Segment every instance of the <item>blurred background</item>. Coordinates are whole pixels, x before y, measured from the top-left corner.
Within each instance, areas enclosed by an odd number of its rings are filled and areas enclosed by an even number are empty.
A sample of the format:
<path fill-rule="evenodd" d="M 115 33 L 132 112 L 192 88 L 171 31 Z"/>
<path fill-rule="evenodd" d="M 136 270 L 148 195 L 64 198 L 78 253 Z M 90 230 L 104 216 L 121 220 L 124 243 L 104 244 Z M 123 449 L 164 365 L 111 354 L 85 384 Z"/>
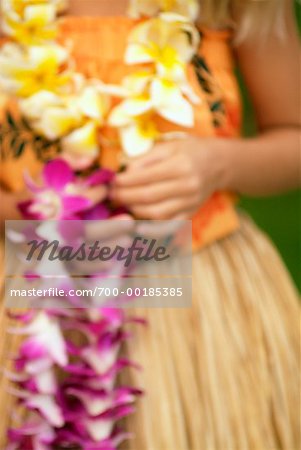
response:
<path fill-rule="evenodd" d="M 261 228 L 267 232 L 278 248 L 301 293 L 301 195 L 300 191 L 284 195 L 267 198 L 241 198 L 240 206 L 250 214 Z M 241 86 L 244 99 L 244 120 L 243 131 L 245 136 L 250 136 L 256 133 L 256 126 L 250 101 L 247 95 L 246 90 L 241 81 Z M 301 4 L 299 0 L 295 2 L 296 15 L 300 34 L 301 32 Z M 238 73 L 239 78 L 242 79 Z"/>

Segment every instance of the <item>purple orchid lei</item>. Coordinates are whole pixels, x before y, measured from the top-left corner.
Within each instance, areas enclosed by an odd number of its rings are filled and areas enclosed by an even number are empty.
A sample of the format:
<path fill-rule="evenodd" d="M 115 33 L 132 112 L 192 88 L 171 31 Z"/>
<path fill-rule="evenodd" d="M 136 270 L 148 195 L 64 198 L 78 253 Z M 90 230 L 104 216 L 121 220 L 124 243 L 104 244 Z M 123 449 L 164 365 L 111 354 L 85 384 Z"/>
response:
<path fill-rule="evenodd" d="M 23 314 L 11 316 L 18 322 L 18 326 L 8 329 L 10 333 L 24 337 L 14 361 L 14 370 L 4 372 L 13 385 L 9 392 L 16 397 L 20 411 L 26 412 L 25 422 L 22 415 L 13 417 L 15 423 L 8 431 L 8 442 L 7 450 L 41 450 L 60 449 L 95 450 L 116 450 L 120 443 L 131 436 L 118 425 L 119 420 L 134 412 L 134 405 L 138 396 L 142 395 L 142 391 L 134 387 L 117 385 L 117 376 L 127 367 L 139 368 L 134 362 L 122 357 L 121 350 L 123 342 L 131 337 L 128 327 L 132 323 L 143 323 L 142 319 L 127 317 L 123 309 L 105 308 L 85 309 L 70 303 L 69 308 L 59 308 L 51 307 L 37 310 L 31 309 Z M 100 169 L 85 179 L 77 177 L 65 161 L 58 159 L 50 162 L 45 166 L 42 174 L 43 186 L 37 186 L 27 175 L 26 180 L 27 186 L 33 194 L 33 199 L 19 205 L 25 219 L 45 220 L 54 218 L 61 220 L 107 219 L 116 214 L 108 205 L 106 200 L 94 204 L 85 195 L 86 189 L 97 186 L 106 186 L 113 178 L 112 172 Z M 73 335 L 81 336 L 76 343 L 72 340 Z"/>
<path fill-rule="evenodd" d="M 43 186 L 37 186 L 28 175 L 24 178 L 28 188 L 34 195 L 33 199 L 20 203 L 19 208 L 24 218 L 34 220 L 58 219 L 65 220 L 78 220 L 87 216 L 92 213 L 92 209 L 96 211 L 94 218 L 100 220 L 109 218 L 110 214 L 108 209 L 101 203 L 96 204 L 93 209 L 93 203 L 83 194 L 87 188 L 107 184 L 115 177 L 111 171 L 104 169 L 99 169 L 83 181 L 77 179 L 70 166 L 62 159 L 56 159 L 47 164 L 42 172 Z"/>

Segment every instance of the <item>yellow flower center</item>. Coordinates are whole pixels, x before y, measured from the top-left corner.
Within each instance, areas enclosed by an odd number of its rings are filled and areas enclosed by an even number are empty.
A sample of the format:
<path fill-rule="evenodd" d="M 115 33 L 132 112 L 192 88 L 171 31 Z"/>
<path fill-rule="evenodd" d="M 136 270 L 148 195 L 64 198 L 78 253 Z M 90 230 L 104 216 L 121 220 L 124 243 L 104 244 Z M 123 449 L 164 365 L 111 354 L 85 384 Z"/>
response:
<path fill-rule="evenodd" d="M 149 118 L 144 116 L 137 119 L 137 123 L 139 128 L 139 132 L 143 138 L 148 139 L 154 139 L 158 137 L 159 136 L 159 132 L 154 121 Z"/>
<path fill-rule="evenodd" d="M 163 11 L 171 11 L 175 5 L 175 0 L 161 0 L 161 2 L 162 6 L 161 6 Z"/>
<path fill-rule="evenodd" d="M 46 84 L 48 79 L 49 75 L 47 72 L 39 71 L 37 72 L 32 74 L 32 75 L 35 79 L 35 83 L 42 86 Z"/>
<path fill-rule="evenodd" d="M 152 43 L 150 53 L 153 58 L 157 63 L 161 64 L 167 68 L 171 68 L 176 64 L 178 63 L 179 59 L 176 51 L 173 47 L 169 46 L 161 47 L 158 44 Z"/>

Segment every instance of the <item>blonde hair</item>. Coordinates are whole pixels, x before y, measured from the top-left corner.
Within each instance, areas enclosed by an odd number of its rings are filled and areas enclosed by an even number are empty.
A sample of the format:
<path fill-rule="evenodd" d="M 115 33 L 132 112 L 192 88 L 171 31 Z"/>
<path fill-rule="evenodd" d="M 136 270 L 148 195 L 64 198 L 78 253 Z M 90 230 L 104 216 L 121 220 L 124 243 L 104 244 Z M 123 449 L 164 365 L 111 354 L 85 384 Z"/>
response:
<path fill-rule="evenodd" d="M 200 23 L 205 26 L 217 28 L 232 28 L 236 31 L 236 40 L 242 40 L 255 33 L 264 34 L 271 31 L 282 34 L 284 27 L 284 10 L 285 0 L 200 0 L 201 6 Z"/>

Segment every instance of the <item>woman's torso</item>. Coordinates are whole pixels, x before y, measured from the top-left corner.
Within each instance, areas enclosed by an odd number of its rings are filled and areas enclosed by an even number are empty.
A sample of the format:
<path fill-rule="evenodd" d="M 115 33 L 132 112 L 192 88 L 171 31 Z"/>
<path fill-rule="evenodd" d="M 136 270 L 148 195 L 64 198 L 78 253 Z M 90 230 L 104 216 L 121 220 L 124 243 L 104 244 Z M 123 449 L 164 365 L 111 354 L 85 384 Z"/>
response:
<path fill-rule="evenodd" d="M 202 37 L 196 64 L 190 64 L 187 68 L 188 78 L 192 87 L 199 97 L 201 101 L 194 107 L 195 119 L 194 127 L 188 131 L 203 137 L 234 137 L 239 135 L 241 115 L 240 97 L 236 79 L 234 73 L 234 58 L 230 43 L 231 33 L 226 31 L 201 30 Z M 124 63 L 124 55 L 129 33 L 138 22 L 126 16 L 114 15 L 92 16 L 66 16 L 61 19 L 59 36 L 59 40 L 71 46 L 71 51 L 77 70 L 89 77 L 101 79 L 105 83 L 119 84 L 125 75 L 137 70 L 137 66 L 129 66 Z M 234 206 L 234 197 L 227 193 L 217 193 L 202 207 L 193 219 L 193 229 L 194 237 L 197 247 L 203 246 L 236 230 L 238 226 L 238 221 Z M 2 165 L 0 180 L 5 189 L 19 190 L 23 187 L 22 174 L 25 168 L 34 173 L 39 172 L 40 164 L 34 160 L 32 153 L 29 149 L 18 161 L 7 158 Z M 117 148 L 108 147 L 101 151 L 101 164 L 116 168 L 119 153 Z M 164 131 L 175 130 L 184 130 L 161 120 L 160 125 Z"/>

